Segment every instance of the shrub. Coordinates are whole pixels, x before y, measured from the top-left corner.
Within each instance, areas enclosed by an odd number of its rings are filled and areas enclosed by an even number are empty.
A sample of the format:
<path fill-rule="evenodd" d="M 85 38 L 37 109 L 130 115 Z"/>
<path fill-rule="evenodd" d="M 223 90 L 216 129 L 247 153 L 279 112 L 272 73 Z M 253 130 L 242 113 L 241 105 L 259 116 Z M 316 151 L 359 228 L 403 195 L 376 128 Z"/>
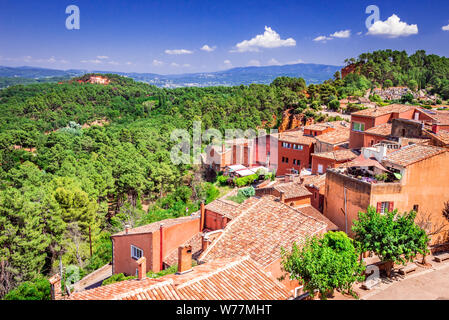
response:
<path fill-rule="evenodd" d="M 228 180 L 228 177 L 226 176 L 218 176 L 217 178 L 217 182 L 222 186 L 226 185 Z"/>
<path fill-rule="evenodd" d="M 4 300 L 51 300 L 50 284 L 48 280 L 41 276 L 34 280 L 25 282 L 15 289 L 11 291 L 5 295 Z"/>
<path fill-rule="evenodd" d="M 110 277 L 102 282 L 102 286 L 103 286 L 126 280 L 134 279 L 137 277 L 133 276 L 126 276 L 122 273 L 118 273 L 120 274 L 115 274 Z"/>
<path fill-rule="evenodd" d="M 247 198 L 251 197 L 255 195 L 255 189 L 252 187 L 247 187 L 249 188 L 241 189 L 238 192 L 238 196 L 243 196 Z"/>

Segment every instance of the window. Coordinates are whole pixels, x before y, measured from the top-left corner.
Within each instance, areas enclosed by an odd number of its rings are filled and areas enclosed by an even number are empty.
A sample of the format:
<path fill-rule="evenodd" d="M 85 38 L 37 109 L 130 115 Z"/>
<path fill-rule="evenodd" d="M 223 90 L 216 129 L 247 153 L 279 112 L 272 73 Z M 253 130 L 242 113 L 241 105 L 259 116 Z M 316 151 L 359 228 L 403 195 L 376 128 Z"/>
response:
<path fill-rule="evenodd" d="M 303 150 L 303 146 L 301 145 L 293 145 L 293 149 L 296 150 Z"/>
<path fill-rule="evenodd" d="M 131 257 L 136 260 L 140 259 L 143 255 L 143 250 L 139 248 L 132 245 L 131 246 Z"/>
<path fill-rule="evenodd" d="M 289 162 L 289 158 L 285 158 L 285 162 L 288 163 Z"/>
<path fill-rule="evenodd" d="M 291 144 L 284 142 L 283 141 L 282 146 L 285 148 L 291 148 Z"/>
<path fill-rule="evenodd" d="M 321 174 L 323 173 L 323 165 L 322 164 L 318 164 L 318 173 Z"/>
<path fill-rule="evenodd" d="M 293 159 L 293 165 L 296 165 L 296 159 Z"/>
<path fill-rule="evenodd" d="M 359 131 L 361 132 L 365 131 L 365 124 L 363 123 L 353 122 L 353 131 Z"/>
<path fill-rule="evenodd" d="M 394 209 L 394 203 L 392 202 L 378 202 L 377 205 L 377 212 L 383 214 L 387 213 L 388 212 L 392 212 Z"/>
<path fill-rule="evenodd" d="M 419 205 L 415 204 L 413 207 L 413 211 L 418 212 L 419 208 Z"/>

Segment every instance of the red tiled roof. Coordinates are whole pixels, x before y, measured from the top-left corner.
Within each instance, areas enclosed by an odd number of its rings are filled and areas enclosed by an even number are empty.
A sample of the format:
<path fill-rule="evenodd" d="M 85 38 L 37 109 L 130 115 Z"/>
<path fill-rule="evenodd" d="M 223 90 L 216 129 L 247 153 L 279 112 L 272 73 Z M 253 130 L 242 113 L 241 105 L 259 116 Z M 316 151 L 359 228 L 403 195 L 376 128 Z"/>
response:
<path fill-rule="evenodd" d="M 385 123 L 387 124 L 382 124 L 371 128 L 365 131 L 365 133 L 376 135 L 384 137 L 389 136 L 391 135 L 392 125 L 391 123 Z"/>
<path fill-rule="evenodd" d="M 339 150 L 332 151 L 328 152 L 318 153 L 313 153 L 312 156 L 314 156 L 333 160 L 338 161 L 343 161 L 355 159 L 357 156 L 357 154 L 350 150 L 341 149 Z"/>
<path fill-rule="evenodd" d="M 199 259 L 201 261 L 210 261 L 221 258 L 249 255 L 255 261 L 264 267 L 279 259 L 281 247 L 290 247 L 293 242 L 302 242 L 307 237 L 327 229 L 332 223 L 327 218 L 322 215 L 316 217 L 312 217 L 302 212 L 309 209 L 291 207 L 281 202 L 273 196 L 265 196 L 261 198 L 253 198 L 252 202 L 247 204 L 245 210 L 236 218 L 229 223 L 222 235 L 209 246 L 207 250 L 203 252 Z"/>
<path fill-rule="evenodd" d="M 416 106 L 397 104 L 393 104 L 388 106 L 382 107 L 371 108 L 358 111 L 351 114 L 352 115 L 368 117 L 377 117 L 388 114 L 393 113 L 402 113 L 417 108 Z"/>
<path fill-rule="evenodd" d="M 128 234 L 136 234 L 151 233 L 156 231 L 159 230 L 161 224 L 163 224 L 165 228 L 166 227 L 174 225 L 183 223 L 187 221 L 198 219 L 201 217 L 197 214 L 199 213 L 195 213 L 190 216 L 177 218 L 175 219 L 168 219 L 161 221 L 156 222 L 146 225 L 134 228 L 128 230 Z M 121 236 L 126 235 L 126 231 L 122 231 L 113 235 L 112 236 L 112 237 L 117 236 Z"/>
<path fill-rule="evenodd" d="M 136 279 L 128 280 L 123 281 L 104 286 L 102 286 L 92 289 L 74 293 L 67 299 L 72 300 L 114 300 L 121 299 L 121 296 L 131 293 L 135 293 L 143 291 L 144 288 L 147 293 L 148 299 L 157 300 L 179 300 L 180 298 L 170 281 L 165 281 L 161 278 L 157 279 L 147 278 L 140 281 Z"/>
<path fill-rule="evenodd" d="M 239 257 L 232 259 L 221 259 L 197 266 L 190 272 L 180 275 L 171 274 L 158 279 L 128 280 L 72 294 L 68 299 L 73 300 L 285 300 L 291 297 L 289 290 L 277 280 L 261 270 L 260 266 L 248 257 Z"/>
<path fill-rule="evenodd" d="M 303 185 L 308 186 L 314 187 L 318 189 L 322 189 L 320 188 L 326 185 L 325 184 L 326 174 L 322 174 L 320 175 L 312 175 L 304 176 L 303 179 Z"/>
<path fill-rule="evenodd" d="M 319 136 L 315 137 L 317 141 L 325 143 L 334 145 L 337 144 L 341 144 L 347 142 L 349 142 L 350 134 L 350 129 L 348 128 L 339 128 L 335 130 L 324 134 L 323 134 Z"/>
<path fill-rule="evenodd" d="M 205 209 L 214 212 L 231 219 L 234 218 L 234 214 L 235 210 L 239 205 L 239 204 L 229 200 L 221 199 L 217 199 L 205 206 Z M 231 195 L 227 195 L 225 196 L 229 196 Z"/>
<path fill-rule="evenodd" d="M 434 137 L 440 141 L 444 144 L 449 145 L 449 131 L 441 131 L 436 134 L 434 134 Z"/>
<path fill-rule="evenodd" d="M 286 199 L 290 199 L 299 197 L 310 196 L 311 194 L 308 190 L 296 182 L 292 182 L 288 183 L 280 183 L 274 186 L 274 189 L 280 192 L 284 192 L 285 196 Z"/>
<path fill-rule="evenodd" d="M 405 167 L 415 163 L 432 157 L 442 153 L 448 151 L 448 149 L 431 146 L 420 144 L 414 144 L 402 148 L 396 151 L 389 154 L 384 160 L 385 161 Z"/>
<path fill-rule="evenodd" d="M 313 144 L 316 140 L 313 138 L 309 136 L 305 136 L 303 132 L 303 131 L 298 130 L 296 131 L 287 131 L 279 134 L 278 140 L 282 142 L 285 142 L 298 144 L 309 145 Z"/>

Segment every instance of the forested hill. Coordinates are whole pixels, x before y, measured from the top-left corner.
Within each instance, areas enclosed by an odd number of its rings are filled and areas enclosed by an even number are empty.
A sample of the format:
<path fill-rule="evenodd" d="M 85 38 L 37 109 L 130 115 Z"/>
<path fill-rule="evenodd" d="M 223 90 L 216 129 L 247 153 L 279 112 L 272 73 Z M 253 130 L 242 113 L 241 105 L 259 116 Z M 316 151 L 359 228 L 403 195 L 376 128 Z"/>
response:
<path fill-rule="evenodd" d="M 198 209 L 200 201 L 210 202 L 221 193 L 214 184 L 206 182 L 204 173 L 196 166 L 172 165 L 169 153 L 174 142 L 170 140 L 171 131 L 178 128 L 191 129 L 193 121 L 202 120 L 204 128 L 250 128 L 263 127 L 265 123 L 273 124 L 273 115 L 279 118 L 285 108 L 297 108 L 300 101 L 304 104 L 306 85 L 303 79 L 279 78 L 271 85 L 259 85 L 228 87 L 162 89 L 115 75 L 105 75 L 111 80 L 109 85 L 95 84 L 73 81 L 56 84 L 17 85 L 0 91 L 0 297 L 26 281 L 33 281 L 32 286 L 58 268 L 59 258 L 68 272 L 80 268 L 82 275 L 110 262 L 111 256 L 110 234 L 123 229 L 125 224 L 136 226 L 164 219 L 184 215 L 188 206 L 191 213 Z M 311 109 L 308 113 L 309 117 L 321 117 Z M 92 257 L 90 256 L 89 235 L 92 239 Z M 97 125 L 90 126 L 95 120 Z"/>
<path fill-rule="evenodd" d="M 280 66 L 242 67 L 214 72 L 192 73 L 186 74 L 164 75 L 149 73 L 135 73 L 99 71 L 92 71 L 90 72 L 104 74 L 109 73 L 113 73 L 139 81 L 155 85 L 159 87 L 165 87 L 170 88 L 195 86 L 199 87 L 216 86 L 225 86 L 248 85 L 253 83 L 264 84 L 269 84 L 276 78 L 281 76 L 298 77 L 304 78 L 307 83 L 311 83 L 318 84 L 332 77 L 335 72 L 342 68 L 338 66 L 300 63 Z M 65 80 L 76 76 L 80 76 L 91 71 L 83 70 L 58 70 L 41 68 L 25 67 L 20 67 L 16 68 L 0 66 L 0 89 L 15 84 L 25 84 L 37 82 L 57 82 L 61 79 Z"/>
<path fill-rule="evenodd" d="M 421 89 L 428 89 L 441 95 L 443 99 L 449 99 L 449 58 L 439 56 L 433 54 L 427 55 L 425 51 L 420 50 L 411 55 L 404 51 L 382 50 L 369 53 L 363 53 L 357 58 L 352 58 L 345 61 L 347 65 L 347 69 L 352 72 L 365 76 L 375 87 L 384 86 L 409 86 L 412 90 Z"/>
<path fill-rule="evenodd" d="M 178 217 L 197 210 L 201 201 L 210 202 L 225 191 L 198 166 L 173 164 L 170 159 L 170 151 L 174 142 L 169 139 L 173 129 L 185 128 L 191 130 L 194 121 L 202 121 L 203 129 L 214 128 L 221 130 L 228 128 L 262 128 L 277 127 L 286 109 L 306 120 L 312 118 L 317 122 L 337 120 L 322 113 L 323 105 L 336 110 L 340 109 L 339 100 L 352 96 L 364 96 L 368 90 L 381 84 L 385 86 L 406 84 L 415 89 L 421 87 L 437 94 L 439 98 L 425 103 L 434 104 L 446 103 L 448 83 L 447 59 L 419 54 L 407 58 L 403 53 L 385 51 L 366 55 L 348 62 L 357 67 L 343 79 L 337 71 L 332 78 L 320 84 L 308 84 L 303 78 L 278 77 L 269 84 L 165 89 L 117 75 L 102 74 L 110 80 L 108 85 L 88 83 L 89 74 L 67 81 L 13 86 L 0 90 L 0 298 L 35 297 L 34 292 L 49 291 L 47 277 L 57 269 L 60 258 L 68 277 L 79 268 L 81 276 L 111 261 L 111 249 L 110 234 L 123 229 L 125 224 L 137 226 L 169 218 Z M 381 106 L 395 102 L 419 104 L 411 94 L 400 101 L 382 101 L 379 96 L 371 95 L 370 99 Z M 341 110 L 349 113 L 365 106 L 348 104 Z M 89 239 L 93 239 L 91 256 Z"/>

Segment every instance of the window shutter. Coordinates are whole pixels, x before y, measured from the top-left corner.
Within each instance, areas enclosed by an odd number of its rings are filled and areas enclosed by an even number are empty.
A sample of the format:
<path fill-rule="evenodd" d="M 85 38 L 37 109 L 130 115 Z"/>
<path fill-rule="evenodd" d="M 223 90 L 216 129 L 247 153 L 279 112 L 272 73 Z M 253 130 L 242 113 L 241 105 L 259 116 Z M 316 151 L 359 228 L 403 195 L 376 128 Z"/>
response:
<path fill-rule="evenodd" d="M 389 202 L 389 212 L 392 212 L 394 209 L 394 202 Z"/>
<path fill-rule="evenodd" d="M 377 213 L 381 213 L 382 203 L 383 202 L 378 202 L 377 205 Z"/>

